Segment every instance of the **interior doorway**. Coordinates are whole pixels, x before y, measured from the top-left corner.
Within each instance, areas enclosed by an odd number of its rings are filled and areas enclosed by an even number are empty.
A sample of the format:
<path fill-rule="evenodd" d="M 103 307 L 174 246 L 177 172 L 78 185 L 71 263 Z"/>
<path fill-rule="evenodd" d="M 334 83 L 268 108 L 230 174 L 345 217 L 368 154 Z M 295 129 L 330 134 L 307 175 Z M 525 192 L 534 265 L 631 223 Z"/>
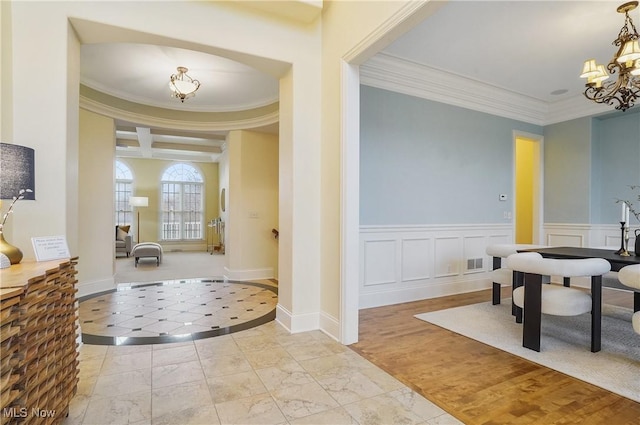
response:
<path fill-rule="evenodd" d="M 542 204 L 543 182 L 542 153 L 543 140 L 542 136 L 522 133 L 514 133 L 515 169 L 515 206 L 514 221 L 515 243 L 522 244 L 540 244 L 542 232 Z"/>

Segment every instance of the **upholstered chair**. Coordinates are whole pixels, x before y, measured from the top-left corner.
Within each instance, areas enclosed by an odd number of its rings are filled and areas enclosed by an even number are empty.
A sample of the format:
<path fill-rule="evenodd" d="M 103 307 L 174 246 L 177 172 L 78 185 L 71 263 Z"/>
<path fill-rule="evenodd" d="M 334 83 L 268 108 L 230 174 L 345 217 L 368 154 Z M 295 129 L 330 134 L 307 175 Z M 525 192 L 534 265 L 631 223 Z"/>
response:
<path fill-rule="evenodd" d="M 507 257 L 507 267 L 515 271 L 524 273 L 525 285 L 528 279 L 534 279 L 539 276 L 562 277 L 568 278 L 575 277 L 592 277 L 592 290 L 601 291 L 601 280 L 603 275 L 610 271 L 611 265 L 605 260 L 600 258 L 578 259 L 557 259 L 543 258 L 539 253 L 518 253 Z M 541 284 L 541 301 L 540 310 L 542 314 L 561 316 L 575 316 L 591 312 L 594 317 L 592 321 L 592 341 L 591 348 L 594 352 L 600 350 L 600 331 L 601 293 L 596 297 L 580 289 L 563 286 L 563 282 Z M 522 312 L 526 317 L 527 313 L 525 306 L 525 286 L 518 286 L 513 291 L 513 302 L 519 308 L 516 315 L 517 322 L 522 322 Z M 593 285 L 599 280 L 600 284 Z"/>
<path fill-rule="evenodd" d="M 626 286 L 635 290 L 640 290 L 640 264 L 636 264 L 623 267 L 618 273 L 618 278 L 621 283 Z M 640 334 L 640 311 L 636 311 L 632 317 L 632 325 L 635 332 Z"/>
<path fill-rule="evenodd" d="M 493 244 L 486 247 L 486 254 L 493 257 L 493 269 L 490 274 L 492 281 L 492 304 L 495 305 L 500 304 L 501 296 L 501 286 L 513 286 L 513 271 L 503 265 L 503 260 L 510 256 L 510 255 L 518 253 L 519 250 L 541 248 L 546 247 L 541 245 L 521 244 Z"/>

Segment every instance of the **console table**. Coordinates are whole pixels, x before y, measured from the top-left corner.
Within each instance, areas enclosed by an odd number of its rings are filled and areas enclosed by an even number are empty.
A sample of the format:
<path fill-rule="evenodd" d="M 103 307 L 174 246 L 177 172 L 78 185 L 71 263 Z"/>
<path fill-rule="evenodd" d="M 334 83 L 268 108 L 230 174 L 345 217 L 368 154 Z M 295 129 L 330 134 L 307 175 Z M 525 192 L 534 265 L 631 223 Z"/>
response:
<path fill-rule="evenodd" d="M 23 262 L 0 271 L 0 424 L 57 424 L 63 421 L 68 412 L 70 402 L 76 392 L 78 379 L 76 276 L 77 257 L 67 260 L 40 262 Z"/>

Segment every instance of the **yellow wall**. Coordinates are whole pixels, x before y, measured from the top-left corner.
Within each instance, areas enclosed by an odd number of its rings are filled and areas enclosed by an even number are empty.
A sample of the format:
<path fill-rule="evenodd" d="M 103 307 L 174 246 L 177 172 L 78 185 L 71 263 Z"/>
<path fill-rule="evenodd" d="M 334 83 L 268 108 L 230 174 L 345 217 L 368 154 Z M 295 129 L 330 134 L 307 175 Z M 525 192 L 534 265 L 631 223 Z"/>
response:
<path fill-rule="evenodd" d="M 536 142 L 522 138 L 516 138 L 516 243 L 531 244 L 533 241 L 533 206 L 534 161 Z"/>
<path fill-rule="evenodd" d="M 143 242 L 159 242 L 160 236 L 161 204 L 159 182 L 164 171 L 170 166 L 178 162 L 176 161 L 149 159 L 120 158 L 121 161 L 131 168 L 134 178 L 132 189 L 133 196 L 141 196 L 148 197 L 149 201 L 148 207 L 139 208 L 140 216 L 141 237 Z M 218 163 L 190 163 L 202 173 L 205 183 L 205 224 L 212 219 L 218 217 L 219 188 L 218 181 Z M 206 239 L 195 242 L 161 242 L 167 251 L 178 249 L 183 250 L 206 250 Z M 135 230 L 137 219 L 137 212 L 134 208 L 133 218 Z M 206 238 L 206 230 L 203 236 Z M 133 234 L 136 240 L 137 235 Z"/>

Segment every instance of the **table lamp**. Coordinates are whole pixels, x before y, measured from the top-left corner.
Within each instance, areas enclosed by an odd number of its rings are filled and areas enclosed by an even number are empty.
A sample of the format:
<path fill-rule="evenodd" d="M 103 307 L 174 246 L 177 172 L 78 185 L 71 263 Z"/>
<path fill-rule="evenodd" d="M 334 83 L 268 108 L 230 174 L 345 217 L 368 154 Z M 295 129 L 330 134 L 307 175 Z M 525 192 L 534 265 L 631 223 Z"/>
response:
<path fill-rule="evenodd" d="M 7 218 L 13 211 L 14 204 L 19 200 L 35 200 L 35 172 L 34 149 L 18 145 L 6 143 L 0 143 L 0 207 L 1 205 L 1 200 L 12 200 L 8 210 L 2 217 L 0 224 L 0 252 L 10 259 L 11 264 L 17 264 L 23 259 L 23 254 L 20 249 L 8 243 L 4 238 L 4 229 Z"/>

